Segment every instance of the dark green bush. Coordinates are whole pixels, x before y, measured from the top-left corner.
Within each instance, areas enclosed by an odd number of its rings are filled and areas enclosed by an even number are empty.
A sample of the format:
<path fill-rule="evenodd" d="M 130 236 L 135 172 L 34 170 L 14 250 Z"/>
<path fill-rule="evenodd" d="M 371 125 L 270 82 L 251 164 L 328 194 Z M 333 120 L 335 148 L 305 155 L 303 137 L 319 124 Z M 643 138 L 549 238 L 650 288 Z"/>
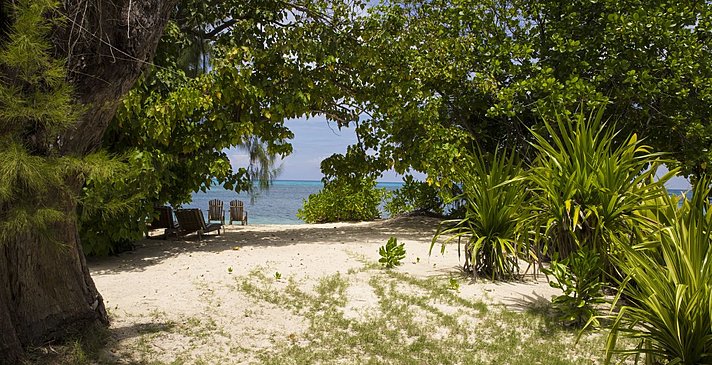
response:
<path fill-rule="evenodd" d="M 439 215 L 443 214 L 443 202 L 438 195 L 438 191 L 432 186 L 424 182 L 414 180 L 412 176 L 409 175 L 404 178 L 404 185 L 399 189 L 394 191 L 392 197 L 386 202 L 385 207 L 386 212 L 391 216 L 412 212 L 434 213 Z"/>
<path fill-rule="evenodd" d="M 336 180 L 327 182 L 322 190 L 315 194 L 311 194 L 305 202 L 302 208 L 298 210 L 297 217 L 308 223 L 321 223 L 345 221 L 366 221 L 380 218 L 379 206 L 386 195 L 385 189 L 377 189 L 375 179 L 363 179 L 361 180 Z"/>
<path fill-rule="evenodd" d="M 558 254 L 562 259 L 583 248 L 595 251 L 599 256 L 607 273 L 613 273 L 609 260 L 612 251 L 611 239 L 630 236 L 634 227 L 650 226 L 650 220 L 641 218 L 638 210 L 650 199 L 666 194 L 663 185 L 671 177 L 670 173 L 655 179 L 657 166 L 664 162 L 660 153 L 652 152 L 650 148 L 640 142 L 635 134 L 622 138 L 613 126 L 606 125 L 603 119 L 603 108 L 588 116 L 582 112 L 569 116 L 558 113 L 553 121 L 545 120 L 546 133 L 533 133 L 535 141 L 532 146 L 539 152 L 528 176 L 534 200 L 530 226 L 537 229 L 544 228 L 540 235 L 545 252 Z"/>

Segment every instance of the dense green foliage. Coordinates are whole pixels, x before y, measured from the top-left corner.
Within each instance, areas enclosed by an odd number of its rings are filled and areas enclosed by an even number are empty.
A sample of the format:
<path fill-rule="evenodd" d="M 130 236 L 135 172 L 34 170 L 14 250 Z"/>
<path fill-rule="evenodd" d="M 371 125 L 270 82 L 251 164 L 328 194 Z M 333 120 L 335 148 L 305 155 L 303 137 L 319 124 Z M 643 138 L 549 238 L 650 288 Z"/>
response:
<path fill-rule="evenodd" d="M 381 257 L 378 261 L 387 269 L 402 265 L 401 264 L 403 259 L 405 259 L 406 253 L 404 246 L 404 243 L 398 244 L 396 237 L 390 237 L 386 244 L 386 245 L 379 247 L 379 254 Z"/>
<path fill-rule="evenodd" d="M 466 204 L 465 218 L 442 222 L 432 241 L 431 250 L 440 236 L 449 236 L 442 245 L 443 252 L 446 243 L 454 239 L 465 238 L 465 270 L 494 279 L 511 278 L 519 273 L 518 258 L 530 259 L 531 255 L 524 231 L 521 225 L 525 220 L 525 204 L 528 197 L 525 191 L 525 181 L 521 178 L 523 171 L 522 164 L 513 151 L 508 154 L 494 154 L 489 158 L 482 154 L 461 162 L 457 175 L 462 184 L 463 192 L 460 197 Z"/>
<path fill-rule="evenodd" d="M 544 130 L 541 117 L 553 119 L 556 110 L 566 116 L 582 106 L 588 110 L 607 105 L 603 119 L 617 121 L 621 139 L 635 133 L 657 151 L 668 151 L 684 173 L 698 175 L 712 168 L 712 129 L 709 106 L 712 99 L 712 55 L 710 51 L 712 26 L 712 2 L 694 2 L 611 0 L 539 1 L 455 0 L 436 2 L 418 0 L 394 1 L 370 10 L 369 16 L 356 19 L 351 32 L 362 41 L 355 46 L 349 42 L 340 61 L 343 73 L 358 74 L 349 88 L 350 95 L 369 117 L 358 122 L 359 145 L 374 153 L 370 169 L 394 168 L 401 173 L 413 168 L 448 187 L 462 154 L 473 154 L 473 139 L 484 152 L 493 152 L 498 146 L 513 147 L 526 156 L 532 156 L 530 127 L 539 133 Z M 354 164 L 362 160 L 353 156 Z"/>
<path fill-rule="evenodd" d="M 72 218 L 66 216 L 67 205 L 76 202 L 74 187 L 76 176 L 108 171 L 111 164 L 105 156 L 94 155 L 81 159 L 63 155 L 58 136 L 75 122 L 81 111 L 72 101 L 72 86 L 65 80 L 66 70 L 64 62 L 52 56 L 48 36 L 54 24 L 51 20 L 58 4 L 53 1 L 20 1 L 14 4 L 14 21 L 8 31 L 7 39 L 2 39 L 0 51 L 0 137 L 0 230 L 0 243 L 26 236 L 32 231 L 49 240 L 54 240 L 52 224 Z M 110 166 L 99 169 L 104 163 Z"/>
<path fill-rule="evenodd" d="M 306 4 L 274 1 L 256 2 L 222 1 L 220 6 L 188 0 L 177 5 L 150 71 L 126 99 L 106 137 L 106 146 L 131 166 L 122 184 L 93 182 L 87 192 L 95 200 L 136 201 L 136 205 L 112 224 L 101 224 L 109 219 L 85 216 L 85 232 L 96 232 L 102 237 L 121 237 L 120 231 L 137 232 L 135 222 L 150 214 L 153 204 L 186 202 L 193 191 L 207 188 L 214 177 L 224 186 L 238 190 L 249 189 L 251 178 L 269 176 L 271 156 L 289 154 L 291 132 L 283 126 L 284 119 L 321 113 L 340 124 L 355 123 L 360 142 L 345 154 L 324 160 L 325 179 L 352 175 L 375 176 L 391 167 L 402 174 L 412 170 L 424 172 L 445 199 L 459 182 L 456 173 L 461 156 L 475 154 L 473 140 L 486 152 L 494 152 L 498 146 L 515 147 L 527 160 L 535 154 L 529 143 L 533 137 L 527 130 L 544 131 L 541 116 L 552 118 L 556 109 L 566 115 L 582 105 L 587 108 L 608 104 L 604 117 L 619 121 L 623 137 L 635 132 L 657 150 L 670 151 L 684 173 L 699 174 L 710 168 L 710 114 L 712 64 L 709 60 L 710 4 L 619 1 L 530 2 L 526 1 L 404 1 L 373 7 L 364 12 L 362 2 L 319 1 Z M 264 151 L 253 165 L 233 170 L 223 149 L 242 145 L 259 146 Z M 409 209 L 410 203 L 396 199 L 393 210 Z"/>
<path fill-rule="evenodd" d="M 558 315 L 565 323 L 579 327 L 586 325 L 590 319 L 595 319 L 598 314 L 598 310 L 595 306 L 603 303 L 601 272 L 600 274 L 601 262 L 598 253 L 587 249 L 580 249 L 561 261 L 553 260 L 548 268 L 541 268 L 547 276 L 553 276 L 549 280 L 550 286 L 562 290 L 563 294 L 552 299 L 552 304 Z"/>
<path fill-rule="evenodd" d="M 288 140 L 294 136 L 283 124 L 286 119 L 323 112 L 335 120 L 347 120 L 352 113 L 334 97 L 336 90 L 322 81 L 328 65 L 336 61 L 328 57 L 331 39 L 340 37 L 339 26 L 347 5 L 336 2 L 303 4 L 294 2 L 266 1 L 259 2 L 223 1 L 219 5 L 197 1 L 180 1 L 173 13 L 150 68 L 129 94 L 125 96 L 114 120 L 105 134 L 104 147 L 111 153 L 121 157 L 127 167 L 125 174 L 118 174 L 110 181 L 89 180 L 84 191 L 86 201 L 125 202 L 121 215 L 82 211 L 82 238 L 87 252 L 101 254 L 113 251 L 139 237 L 145 229 L 144 222 L 153 215 L 153 206 L 167 203 L 178 205 L 190 201 L 192 192 L 209 189 L 214 180 L 225 188 L 240 191 L 250 190 L 258 181 L 265 189 L 278 170 L 277 158 L 292 152 Z M 231 166 L 227 148 L 240 149 L 248 155 L 249 163 L 243 166 Z"/>
<path fill-rule="evenodd" d="M 667 196 L 658 197 L 647 216 L 660 224 L 653 232 L 643 232 L 641 240 L 632 242 L 622 239 L 619 245 L 623 254 L 614 258 L 614 262 L 626 276 L 619 283 L 620 291 L 613 305 L 622 297 L 619 313 L 608 317 L 613 320 L 607 350 L 609 359 L 620 336 L 632 338 L 640 342 L 637 347 L 626 349 L 623 353 L 631 355 L 646 354 L 648 363 L 709 364 L 712 360 L 712 206 L 709 200 L 710 192 L 710 179 L 703 179 L 695 189 L 692 199 L 680 202 L 678 198 Z"/>
<path fill-rule="evenodd" d="M 111 175 L 89 175 L 82 191 L 81 204 L 79 208 L 80 235 L 84 253 L 90 256 L 103 256 L 129 250 L 133 247 L 133 243 L 144 235 L 146 228 L 146 221 L 153 215 L 152 204 L 149 209 L 143 209 L 148 200 L 146 192 L 137 188 L 142 173 L 146 173 L 144 169 L 137 169 L 125 160 L 116 160 Z"/>
<path fill-rule="evenodd" d="M 384 188 L 376 188 L 376 181 L 372 179 L 361 179 L 359 180 L 336 180 L 325 183 L 323 189 L 315 194 L 311 194 L 304 203 L 303 207 L 298 210 L 297 217 L 308 223 L 321 223 L 345 221 L 366 221 L 380 218 L 379 206 L 387 194 Z"/>
<path fill-rule="evenodd" d="M 384 207 L 385 211 L 392 217 L 402 214 L 413 212 L 421 214 L 428 213 L 442 215 L 444 211 L 444 207 L 443 202 L 436 189 L 431 185 L 421 181 L 416 181 L 410 174 L 403 178 L 404 182 L 402 187 L 392 192 L 390 197 Z"/>
<path fill-rule="evenodd" d="M 588 116 L 580 112 L 570 118 L 558 114 L 554 122 L 545 122 L 546 135 L 534 133 L 533 147 L 538 153 L 529 177 L 533 194 L 532 211 L 532 226 L 544 230 L 539 235 L 545 253 L 557 253 L 562 259 L 581 248 L 592 250 L 600 256 L 602 264 L 607 266 L 612 249 L 611 240 L 615 237 L 632 235 L 634 227 L 645 227 L 650 223 L 637 212 L 650 200 L 666 194 L 663 184 L 670 178 L 671 173 L 655 180 L 656 167 L 662 162 L 660 154 L 650 152 L 650 147 L 642 144 L 635 135 L 623 139 L 616 136 L 615 127 L 606 125 L 602 122 L 603 110 Z"/>
<path fill-rule="evenodd" d="M 507 277 L 517 273 L 516 260 L 542 259 L 543 255 L 555 258 L 548 268 L 544 268 L 553 287 L 563 290 L 563 295 L 553 298 L 552 305 L 567 323 L 579 326 L 585 323 L 599 325 L 599 311 L 603 295 L 601 290 L 609 282 L 620 290 L 611 308 L 621 304 L 616 314 L 608 315 L 604 324 L 611 327 L 608 352 L 613 353 L 619 335 L 641 340 L 639 346 L 621 352 L 630 355 L 646 354 L 648 363 L 663 361 L 674 363 L 708 363 L 711 355 L 712 323 L 710 255 L 712 244 L 712 221 L 709 180 L 700 180 L 691 201 L 681 201 L 668 195 L 663 185 L 669 176 L 654 179 L 656 166 L 660 163 L 660 154 L 652 153 L 633 136 L 626 139 L 615 139 L 611 127 L 601 124 L 601 111 L 586 118 L 582 112 L 571 118 L 559 116 L 554 126 L 546 122 L 547 137 L 535 132 L 534 150 L 538 153 L 525 171 L 509 156 L 509 160 L 495 155 L 487 160 L 482 153 L 475 164 L 464 164 L 461 174 L 464 201 L 468 201 L 466 218 L 444 223 L 433 242 L 441 235 L 450 235 L 449 240 L 467 236 L 466 266 L 471 259 L 476 273 L 488 273 L 493 277 Z M 534 247 L 535 255 L 529 250 L 518 250 L 517 247 Z"/>

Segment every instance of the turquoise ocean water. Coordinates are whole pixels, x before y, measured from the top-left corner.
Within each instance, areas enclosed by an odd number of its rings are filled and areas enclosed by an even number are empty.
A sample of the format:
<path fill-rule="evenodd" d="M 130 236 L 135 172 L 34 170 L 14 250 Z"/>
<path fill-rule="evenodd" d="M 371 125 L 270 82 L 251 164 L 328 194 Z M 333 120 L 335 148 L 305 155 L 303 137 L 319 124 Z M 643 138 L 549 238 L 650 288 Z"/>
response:
<path fill-rule="evenodd" d="M 245 202 L 250 224 L 304 224 L 296 216 L 297 210 L 302 207 L 304 201 L 311 194 L 317 193 L 322 187 L 322 183 L 318 181 L 302 181 L 278 180 L 266 191 L 259 192 L 253 202 L 248 194 L 244 193 L 237 194 L 233 191 L 217 186 L 206 192 L 193 193 L 193 201 L 189 204 L 185 204 L 184 207 L 197 208 L 206 211 L 208 207 L 208 201 L 216 198 L 224 201 L 226 211 L 230 200 L 239 199 Z M 387 183 L 378 183 L 378 186 L 390 191 L 396 190 L 403 185 L 399 182 Z M 687 190 L 669 189 L 669 194 L 685 194 L 692 195 Z M 381 209 L 383 218 L 387 217 L 386 213 Z"/>
<path fill-rule="evenodd" d="M 233 191 L 217 186 L 204 193 L 200 192 L 193 194 L 193 201 L 189 204 L 184 204 L 183 207 L 196 208 L 206 211 L 210 200 L 217 199 L 223 200 L 227 211 L 230 201 L 236 199 L 242 200 L 245 204 L 248 215 L 249 224 L 304 224 L 296 216 L 297 210 L 302 207 L 304 201 L 309 195 L 320 191 L 323 185 L 320 181 L 304 181 L 276 180 L 268 191 L 259 192 L 253 202 L 249 194 L 243 193 L 238 194 Z M 393 183 L 378 183 L 378 187 L 391 191 L 397 189 L 403 185 L 399 182 Z M 382 216 L 386 216 L 382 209 Z"/>

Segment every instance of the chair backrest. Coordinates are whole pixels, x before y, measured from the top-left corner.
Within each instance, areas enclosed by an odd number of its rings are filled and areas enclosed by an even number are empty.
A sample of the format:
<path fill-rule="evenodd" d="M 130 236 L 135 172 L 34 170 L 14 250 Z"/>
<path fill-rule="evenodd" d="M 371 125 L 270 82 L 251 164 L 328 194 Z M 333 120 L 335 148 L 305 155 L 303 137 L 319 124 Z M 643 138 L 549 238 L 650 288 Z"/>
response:
<path fill-rule="evenodd" d="M 223 201 L 218 199 L 213 199 L 209 201 L 208 217 L 208 221 L 216 220 L 220 221 L 224 221 L 224 210 L 223 205 L 224 207 Z"/>
<path fill-rule="evenodd" d="M 178 209 L 175 211 L 176 217 L 180 225 L 180 229 L 184 232 L 194 232 L 204 230 L 206 226 L 203 215 L 201 210 L 196 208 L 189 208 L 187 209 Z"/>
<path fill-rule="evenodd" d="M 244 204 L 242 201 L 238 200 L 234 200 L 230 202 L 230 220 L 233 221 L 243 221 L 244 219 Z"/>
<path fill-rule="evenodd" d="M 171 228 L 175 227 L 173 216 L 173 211 L 171 207 L 167 206 L 159 206 L 154 208 L 155 211 L 158 212 L 158 216 L 154 218 L 150 225 L 149 229 Z"/>

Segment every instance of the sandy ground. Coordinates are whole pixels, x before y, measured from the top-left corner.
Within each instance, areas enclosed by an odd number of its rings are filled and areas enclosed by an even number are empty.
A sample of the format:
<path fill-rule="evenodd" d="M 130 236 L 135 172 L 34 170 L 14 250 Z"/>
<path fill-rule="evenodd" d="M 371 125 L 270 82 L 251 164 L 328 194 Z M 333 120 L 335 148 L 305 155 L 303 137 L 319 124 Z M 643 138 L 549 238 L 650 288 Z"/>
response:
<path fill-rule="evenodd" d="M 169 240 L 147 239 L 138 243 L 135 251 L 89 262 L 91 272 L 112 319 L 111 331 L 115 341 L 111 350 L 116 359 L 135 356 L 125 352 L 136 351 L 146 334 L 176 323 L 197 328 L 220 329 L 217 333 L 206 329 L 212 348 L 221 342 L 239 341 L 242 348 L 257 350 L 271 347 L 275 336 L 296 333 L 304 329 L 304 320 L 285 309 L 270 305 L 257 306 L 254 302 L 235 291 L 236 278 L 257 270 L 304 283 L 316 282 L 320 277 L 363 267 L 365 262 L 378 262 L 378 249 L 393 235 L 406 245 L 407 257 L 397 270 L 419 278 L 438 276 L 446 278 L 462 274 L 456 245 L 449 246 L 441 256 L 439 243 L 429 256 L 430 243 L 439 221 L 431 218 L 409 217 L 374 222 L 309 225 L 267 225 L 229 226 L 224 234 L 204 236 L 200 242 L 195 235 Z M 501 303 L 516 311 L 534 302 L 547 300 L 558 292 L 548 286 L 540 273 L 538 280 L 532 275 L 525 277 L 526 282 L 508 283 L 495 283 L 462 279 L 459 295 L 465 299 Z M 158 336 L 147 346 L 159 361 L 168 362 L 191 346 L 181 333 L 170 336 Z M 348 294 L 353 299 L 347 308 L 352 316 L 362 315 L 367 308 L 375 305 L 375 296 L 359 290 L 359 282 L 367 282 L 368 278 L 363 278 L 349 287 Z M 247 363 L 255 359 L 237 357 L 233 363 Z M 212 323 L 201 323 L 199 318 L 210 318 Z"/>

